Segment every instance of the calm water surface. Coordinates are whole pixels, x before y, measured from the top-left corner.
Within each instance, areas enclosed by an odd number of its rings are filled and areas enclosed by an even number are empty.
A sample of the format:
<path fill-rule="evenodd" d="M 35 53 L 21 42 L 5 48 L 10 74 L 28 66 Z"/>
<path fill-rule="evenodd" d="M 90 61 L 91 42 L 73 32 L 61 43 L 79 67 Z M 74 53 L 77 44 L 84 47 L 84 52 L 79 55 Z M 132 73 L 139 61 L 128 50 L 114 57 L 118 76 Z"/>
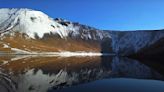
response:
<path fill-rule="evenodd" d="M 127 58 L 117 57 L 68 57 L 36 56 L 26 56 L 20 55 L 22 56 L 0 56 L 0 92 L 164 92 L 164 69 L 163 65 L 157 61 L 140 61 Z"/>

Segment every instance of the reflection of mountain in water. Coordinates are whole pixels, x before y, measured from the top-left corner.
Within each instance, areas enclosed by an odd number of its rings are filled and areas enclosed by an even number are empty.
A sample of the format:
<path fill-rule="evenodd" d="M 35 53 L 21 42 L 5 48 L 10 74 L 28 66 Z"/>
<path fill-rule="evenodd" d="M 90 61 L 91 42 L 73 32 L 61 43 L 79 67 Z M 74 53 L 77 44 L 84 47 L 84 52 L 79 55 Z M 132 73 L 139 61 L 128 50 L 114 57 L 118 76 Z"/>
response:
<path fill-rule="evenodd" d="M 97 57 L 71 57 L 67 58 L 53 57 L 24 57 L 26 58 L 12 59 L 8 59 L 8 63 L 1 63 L 1 65 L 2 69 L 6 70 L 6 74 L 10 75 L 10 79 L 15 82 L 11 84 L 16 86 L 18 92 L 24 92 L 33 91 L 46 92 L 47 90 L 51 90 L 63 88 L 78 84 L 85 83 L 96 80 L 99 80 L 105 78 L 111 78 L 124 77 L 133 78 L 154 79 L 162 79 L 163 81 L 163 76 L 156 72 L 150 68 L 143 64 L 142 64 L 136 60 L 128 59 L 129 58 L 108 57 L 101 57 L 103 58 Z M 5 76 L 0 76 L 1 80 L 5 80 Z M 8 58 L 2 58 L 4 59 L 0 61 L 4 61 L 3 62 Z M 5 85 L 9 85 L 6 80 L 5 84 L 6 83 Z M 8 89 L 12 87 L 8 86 Z M 0 85 L 4 85 L 4 84 L 0 84 Z"/>

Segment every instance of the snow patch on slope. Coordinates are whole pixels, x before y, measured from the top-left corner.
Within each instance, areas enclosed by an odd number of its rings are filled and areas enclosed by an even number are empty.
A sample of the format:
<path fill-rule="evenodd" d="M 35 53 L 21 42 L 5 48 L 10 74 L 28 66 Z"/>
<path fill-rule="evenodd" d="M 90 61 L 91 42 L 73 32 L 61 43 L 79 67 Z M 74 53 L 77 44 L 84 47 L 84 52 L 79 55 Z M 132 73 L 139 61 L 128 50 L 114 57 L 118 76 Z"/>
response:
<path fill-rule="evenodd" d="M 108 32 L 101 31 L 91 27 L 84 25 L 67 21 L 65 20 L 60 19 L 56 20 L 51 18 L 47 15 L 40 11 L 37 11 L 29 9 L 12 9 L 2 8 L 4 9 L 0 9 L 0 34 L 7 33 L 12 33 L 8 31 L 16 31 L 20 32 L 25 33 L 30 37 L 34 39 L 37 37 L 41 38 L 45 35 L 43 34 L 58 34 L 61 38 L 65 38 L 69 36 L 74 37 L 79 37 L 83 39 L 102 40 L 102 39 L 107 37 L 110 38 L 110 35 L 106 33 Z"/>
<path fill-rule="evenodd" d="M 3 48 L 9 48 L 11 47 L 6 44 L 3 44 Z"/>
<path fill-rule="evenodd" d="M 76 56 L 77 57 L 92 56 L 96 56 L 109 55 L 115 55 L 113 54 L 103 53 L 89 52 L 82 51 L 72 52 L 67 51 L 55 52 L 42 52 L 28 51 L 23 50 L 16 48 L 11 48 L 12 52 L 13 51 L 15 52 L 10 54 L 19 55 L 26 55 L 31 56 L 29 55 L 40 56 L 52 56 L 67 57 L 72 57 Z M 3 53 L 1 54 L 6 54 L 4 53 Z"/>
<path fill-rule="evenodd" d="M 32 53 L 24 50 L 23 50 L 15 48 L 11 48 L 11 50 L 15 52 L 14 54 L 30 54 Z"/>
<path fill-rule="evenodd" d="M 30 37 L 35 38 L 35 36 L 39 36 L 41 38 L 43 37 L 45 33 L 49 33 L 58 34 L 63 38 L 63 37 L 67 36 L 66 30 L 63 26 L 56 22 L 52 19 L 50 18 L 45 14 L 39 11 L 36 11 L 28 9 L 0 9 L 0 14 L 1 12 L 0 19 L 0 32 L 2 33 L 11 30 L 27 33 Z"/>

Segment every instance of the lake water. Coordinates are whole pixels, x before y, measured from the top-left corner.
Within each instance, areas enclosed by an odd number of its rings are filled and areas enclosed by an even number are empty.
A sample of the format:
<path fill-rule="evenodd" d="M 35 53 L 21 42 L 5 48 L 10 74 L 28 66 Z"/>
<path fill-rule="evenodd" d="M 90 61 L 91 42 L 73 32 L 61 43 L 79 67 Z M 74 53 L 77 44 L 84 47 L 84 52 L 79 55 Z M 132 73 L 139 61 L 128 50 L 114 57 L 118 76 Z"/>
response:
<path fill-rule="evenodd" d="M 82 57 L 68 57 L 36 56 L 30 56 L 26 55 L 26 56 L 21 55 L 19 56 L 0 56 L 0 92 L 164 92 L 164 69 L 163 64 L 157 61 L 148 61 L 150 60 L 141 61 L 120 57 Z"/>

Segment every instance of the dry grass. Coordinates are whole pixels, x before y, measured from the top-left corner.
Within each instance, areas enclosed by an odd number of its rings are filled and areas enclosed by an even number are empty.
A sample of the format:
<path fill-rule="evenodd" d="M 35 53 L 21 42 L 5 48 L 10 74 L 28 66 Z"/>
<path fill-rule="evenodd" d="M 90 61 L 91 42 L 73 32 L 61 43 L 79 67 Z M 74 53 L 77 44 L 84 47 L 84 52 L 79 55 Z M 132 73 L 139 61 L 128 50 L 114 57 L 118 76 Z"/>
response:
<path fill-rule="evenodd" d="M 53 52 L 51 51 L 90 51 L 99 52 L 101 50 L 100 45 L 98 42 L 90 41 L 79 40 L 73 39 L 67 38 L 69 39 L 63 39 L 55 37 L 50 37 L 42 39 L 27 39 L 25 34 L 15 33 L 15 36 L 5 35 L 5 37 L 1 42 L 5 43 L 10 44 L 10 47 L 15 48 L 16 48 L 28 51 L 36 51 L 38 52 L 49 51 Z M 0 44 L 0 51 L 9 51 L 12 49 L 4 49 Z"/>

